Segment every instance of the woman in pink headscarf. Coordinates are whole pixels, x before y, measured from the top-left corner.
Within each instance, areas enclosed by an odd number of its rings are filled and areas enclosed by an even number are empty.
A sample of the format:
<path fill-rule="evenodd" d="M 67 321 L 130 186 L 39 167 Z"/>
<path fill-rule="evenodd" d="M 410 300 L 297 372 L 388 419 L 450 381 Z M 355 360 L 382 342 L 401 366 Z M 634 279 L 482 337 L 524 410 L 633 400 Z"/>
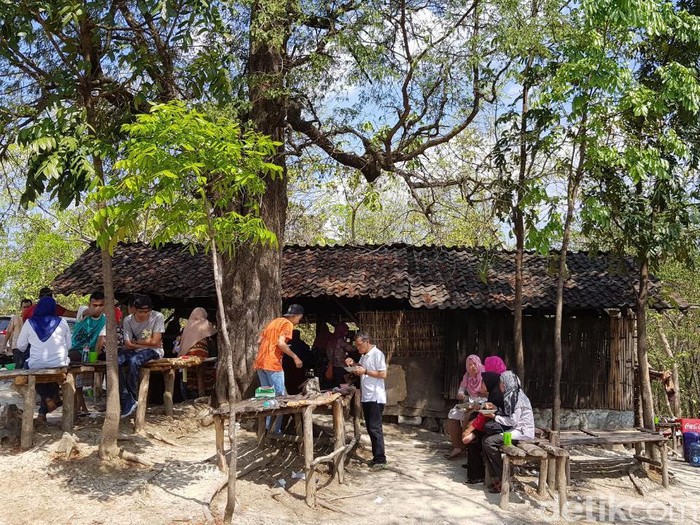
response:
<path fill-rule="evenodd" d="M 483 374 L 497 378 L 508 369 L 501 358 L 497 356 L 490 356 L 485 359 L 484 364 L 484 370 Z M 474 430 L 483 431 L 488 420 L 481 412 L 467 427 L 462 434 L 461 439 L 463 444 L 468 445 L 475 437 Z M 497 385 L 489 390 L 488 395 L 488 401 L 497 407 L 502 406 L 503 398 Z M 498 384 L 497 380 L 494 385 Z"/>
<path fill-rule="evenodd" d="M 481 397 L 482 381 L 481 374 L 485 370 L 478 355 L 472 354 L 467 357 L 466 362 L 466 370 L 458 389 L 457 398 L 460 402 L 467 400 L 475 401 Z M 454 459 L 462 455 L 465 449 L 462 439 L 462 431 L 470 412 L 459 403 L 449 411 L 448 418 L 448 430 L 452 446 L 451 452 L 443 456 L 448 459 Z"/>

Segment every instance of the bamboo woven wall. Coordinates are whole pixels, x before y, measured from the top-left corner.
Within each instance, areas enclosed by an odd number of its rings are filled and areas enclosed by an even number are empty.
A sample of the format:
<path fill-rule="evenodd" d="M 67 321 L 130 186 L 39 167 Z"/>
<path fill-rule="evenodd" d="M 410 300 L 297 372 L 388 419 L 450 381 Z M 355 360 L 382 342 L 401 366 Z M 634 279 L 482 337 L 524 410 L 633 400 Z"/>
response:
<path fill-rule="evenodd" d="M 635 341 L 633 335 L 634 323 L 623 317 L 611 317 L 606 314 L 580 314 L 575 317 L 565 318 L 562 330 L 563 369 L 561 386 L 562 406 L 566 408 L 601 408 L 630 411 L 633 407 L 633 372 Z M 500 355 L 510 367 L 514 364 L 512 331 L 513 318 L 511 313 L 476 312 L 451 312 L 447 324 L 446 341 L 448 352 L 446 356 L 445 390 L 452 399 L 463 376 L 466 356 L 473 353 L 481 356 Z M 525 316 L 523 333 L 525 353 L 526 381 L 524 387 L 534 406 L 550 408 L 553 370 L 553 316 Z"/>
<path fill-rule="evenodd" d="M 443 312 L 426 310 L 409 310 L 407 311 L 390 311 L 386 312 L 372 311 L 359 312 L 358 317 L 360 328 L 372 336 L 376 345 L 384 352 L 388 359 L 392 357 L 430 359 L 436 359 L 445 355 L 445 317 Z"/>

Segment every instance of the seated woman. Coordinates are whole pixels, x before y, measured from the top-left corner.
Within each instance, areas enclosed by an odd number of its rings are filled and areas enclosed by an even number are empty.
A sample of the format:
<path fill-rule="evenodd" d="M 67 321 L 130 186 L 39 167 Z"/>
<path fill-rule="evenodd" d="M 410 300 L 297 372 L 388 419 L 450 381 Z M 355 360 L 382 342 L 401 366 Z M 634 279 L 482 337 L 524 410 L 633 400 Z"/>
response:
<path fill-rule="evenodd" d="M 480 404 L 485 400 L 485 396 L 481 393 L 482 383 L 481 375 L 484 369 L 480 359 L 477 355 L 473 354 L 467 357 L 466 362 L 466 370 L 458 389 L 457 398 L 460 402 L 468 400 Z M 450 411 L 448 415 L 448 430 L 452 446 L 452 451 L 444 456 L 447 459 L 454 459 L 462 455 L 466 449 L 461 440 L 462 432 L 465 425 L 471 412 L 457 404 Z"/>
<path fill-rule="evenodd" d="M 187 355 L 200 357 L 203 359 L 209 358 L 208 338 L 217 333 L 216 327 L 208 320 L 208 315 L 205 309 L 201 307 L 195 307 L 190 315 L 187 324 L 183 330 L 180 339 L 179 344 L 176 348 L 178 358 Z M 181 391 L 184 398 L 187 398 L 187 376 L 183 372 L 181 382 Z"/>
<path fill-rule="evenodd" d="M 55 314 L 56 303 L 53 297 L 45 296 L 40 299 L 32 316 L 23 325 L 17 343 L 19 351 L 24 351 L 31 346 L 29 357 L 25 363 L 25 368 L 31 369 L 58 368 L 68 366 L 70 361 L 68 355 L 71 344 L 71 333 L 67 322 Z M 41 399 L 37 423 L 41 424 L 45 423 L 47 414 L 62 404 L 59 395 L 58 383 L 36 384 L 36 390 Z"/>
<path fill-rule="evenodd" d="M 497 401 L 501 401 L 502 397 L 498 388 L 498 379 L 502 373 L 506 371 L 506 365 L 500 357 L 496 356 L 491 356 L 485 359 L 484 369 L 484 373 L 494 374 L 496 377 L 495 383 L 486 386 L 490 397 L 495 397 Z M 484 415 L 480 413 L 466 428 L 462 434 L 462 443 L 468 446 L 476 436 L 473 430 L 484 431 L 487 420 Z M 501 403 L 495 403 L 490 398 L 489 401 L 497 406 L 501 406 Z M 491 377 L 492 381 L 495 378 Z M 486 406 L 481 408 L 487 408 Z"/>
<path fill-rule="evenodd" d="M 519 378 L 511 370 L 501 374 L 500 389 L 503 394 L 504 407 L 495 414 L 490 414 L 486 416 L 501 425 L 504 429 L 509 428 L 514 442 L 521 439 L 531 439 L 535 437 L 535 427 L 533 410 L 529 399 L 522 390 Z M 502 462 L 500 448 L 503 444 L 503 433 L 498 433 L 485 438 L 483 442 L 484 453 L 494 475 L 494 480 L 489 488 L 489 492 L 498 493 L 502 490 L 500 477 L 502 470 Z"/>

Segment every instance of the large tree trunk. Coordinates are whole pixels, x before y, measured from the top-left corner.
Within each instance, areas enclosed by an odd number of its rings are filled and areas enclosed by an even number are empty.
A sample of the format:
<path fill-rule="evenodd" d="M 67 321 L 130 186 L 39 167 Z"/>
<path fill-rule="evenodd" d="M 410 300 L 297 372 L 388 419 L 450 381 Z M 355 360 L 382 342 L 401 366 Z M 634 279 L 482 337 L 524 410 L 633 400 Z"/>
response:
<path fill-rule="evenodd" d="M 266 191 L 260 202 L 262 218 L 267 228 L 277 236 L 279 247 L 271 247 L 243 245 L 238 248 L 233 256 L 223 258 L 224 313 L 229 321 L 229 331 L 233 347 L 233 364 L 236 385 L 232 385 L 236 399 L 240 399 L 254 378 L 253 361 L 257 351 L 257 340 L 261 328 L 281 312 L 281 250 L 283 246 L 287 203 L 286 165 L 282 154 L 272 160 L 283 169 L 274 179 L 268 176 Z M 262 0 L 253 3 L 251 14 L 249 71 L 250 119 L 258 132 L 268 135 L 275 141 L 284 142 L 287 103 L 284 97 L 284 60 L 289 24 L 285 9 Z M 225 368 L 220 367 L 217 376 L 217 396 L 221 399 L 228 398 L 229 391 Z"/>

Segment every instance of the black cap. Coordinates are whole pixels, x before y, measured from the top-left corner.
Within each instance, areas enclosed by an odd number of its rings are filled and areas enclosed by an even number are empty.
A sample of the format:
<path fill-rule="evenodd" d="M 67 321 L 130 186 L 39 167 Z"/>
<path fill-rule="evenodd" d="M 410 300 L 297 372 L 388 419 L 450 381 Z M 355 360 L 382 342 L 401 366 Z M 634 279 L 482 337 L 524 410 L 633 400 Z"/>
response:
<path fill-rule="evenodd" d="M 292 304 L 288 307 L 287 312 L 283 315 L 285 316 L 289 316 L 304 315 L 304 308 L 300 305 L 296 304 Z"/>
<path fill-rule="evenodd" d="M 51 296 L 53 295 L 53 291 L 51 288 L 47 287 L 44 287 L 40 289 L 39 293 L 39 297 Z"/>

